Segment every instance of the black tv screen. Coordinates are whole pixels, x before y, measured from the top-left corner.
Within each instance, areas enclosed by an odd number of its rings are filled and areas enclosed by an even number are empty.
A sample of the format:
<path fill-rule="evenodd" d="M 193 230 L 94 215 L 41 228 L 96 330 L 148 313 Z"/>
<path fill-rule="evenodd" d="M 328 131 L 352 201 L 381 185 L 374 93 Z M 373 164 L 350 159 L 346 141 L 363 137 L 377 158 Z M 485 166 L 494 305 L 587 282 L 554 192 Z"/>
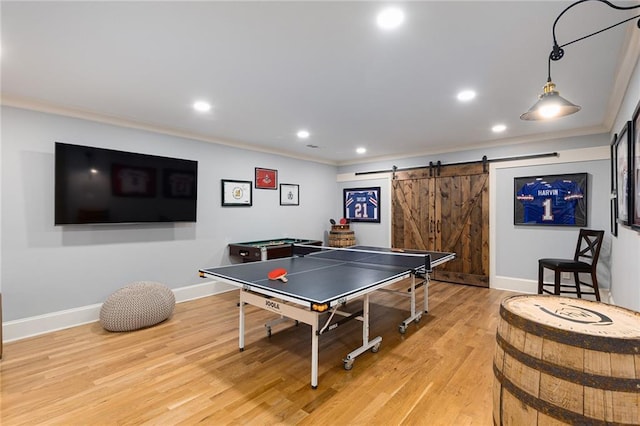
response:
<path fill-rule="evenodd" d="M 197 161 L 172 158 L 55 142 L 55 225 L 106 223 L 174 222 L 195 222 L 197 206 Z"/>

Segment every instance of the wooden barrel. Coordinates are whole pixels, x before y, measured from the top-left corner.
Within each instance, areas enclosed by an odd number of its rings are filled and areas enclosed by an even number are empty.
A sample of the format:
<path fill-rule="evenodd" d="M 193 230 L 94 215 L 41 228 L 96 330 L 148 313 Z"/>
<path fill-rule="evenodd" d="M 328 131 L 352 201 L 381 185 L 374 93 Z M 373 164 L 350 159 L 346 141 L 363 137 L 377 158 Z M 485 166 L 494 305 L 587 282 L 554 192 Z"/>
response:
<path fill-rule="evenodd" d="M 335 224 L 337 225 L 332 225 L 332 229 L 329 234 L 329 247 L 347 247 L 352 246 L 356 244 L 355 239 L 355 232 L 349 229 L 349 224 Z"/>
<path fill-rule="evenodd" d="M 640 313 L 611 305 L 587 300 L 542 295 L 538 296 L 514 296 L 503 300 L 500 309 L 500 318 L 496 334 L 497 345 L 494 360 L 493 418 L 496 425 L 543 425 L 574 424 L 593 425 L 616 424 L 640 425 Z"/>

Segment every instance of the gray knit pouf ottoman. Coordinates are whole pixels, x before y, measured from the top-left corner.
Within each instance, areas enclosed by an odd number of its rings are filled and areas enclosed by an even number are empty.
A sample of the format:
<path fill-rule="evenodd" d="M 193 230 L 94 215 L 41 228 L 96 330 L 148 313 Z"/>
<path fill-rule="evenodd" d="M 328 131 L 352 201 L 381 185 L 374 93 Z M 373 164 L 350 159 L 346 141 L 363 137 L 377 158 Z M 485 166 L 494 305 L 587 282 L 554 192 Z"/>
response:
<path fill-rule="evenodd" d="M 154 282 L 135 282 L 116 291 L 107 298 L 100 310 L 100 323 L 106 330 L 116 332 L 137 330 L 155 325 L 169 318 L 173 312 L 175 305 L 175 297 L 171 289 L 162 284 Z"/>

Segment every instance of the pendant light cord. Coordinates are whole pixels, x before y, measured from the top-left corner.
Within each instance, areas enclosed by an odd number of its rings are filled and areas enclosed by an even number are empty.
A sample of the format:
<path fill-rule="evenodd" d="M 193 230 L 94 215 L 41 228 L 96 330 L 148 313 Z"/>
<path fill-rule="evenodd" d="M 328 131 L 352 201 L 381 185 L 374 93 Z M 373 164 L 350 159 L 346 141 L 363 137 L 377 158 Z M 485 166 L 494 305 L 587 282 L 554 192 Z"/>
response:
<path fill-rule="evenodd" d="M 556 35 L 556 26 L 559 20 L 568 10 L 577 5 L 589 1 L 597 1 L 605 4 L 612 8 L 619 10 L 628 10 L 640 8 L 640 4 L 632 6 L 618 6 L 606 0 L 579 0 L 566 8 L 561 12 L 555 20 L 552 29 L 553 43 L 553 47 L 548 60 L 548 77 L 547 82 L 551 83 L 551 61 L 558 61 L 564 56 L 564 52 L 563 48 L 569 45 L 591 37 L 630 21 L 638 18 L 638 26 L 640 29 L 640 15 L 629 18 L 607 27 L 569 42 L 562 45 L 558 45 Z"/>

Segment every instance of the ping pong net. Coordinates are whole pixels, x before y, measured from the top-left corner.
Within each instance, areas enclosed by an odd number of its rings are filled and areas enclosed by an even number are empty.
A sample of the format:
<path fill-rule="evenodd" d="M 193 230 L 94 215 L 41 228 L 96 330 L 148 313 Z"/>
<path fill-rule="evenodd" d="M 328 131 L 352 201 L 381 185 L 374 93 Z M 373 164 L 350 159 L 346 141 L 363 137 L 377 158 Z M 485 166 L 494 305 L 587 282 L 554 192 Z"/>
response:
<path fill-rule="evenodd" d="M 355 264 L 360 264 L 369 268 L 376 269 L 383 269 L 410 270 L 418 273 L 431 272 L 431 252 L 408 250 L 397 250 L 386 248 L 363 246 L 356 246 L 345 248 L 320 246 L 300 244 L 293 244 L 292 250 L 293 256 L 308 256 L 341 262 Z"/>

